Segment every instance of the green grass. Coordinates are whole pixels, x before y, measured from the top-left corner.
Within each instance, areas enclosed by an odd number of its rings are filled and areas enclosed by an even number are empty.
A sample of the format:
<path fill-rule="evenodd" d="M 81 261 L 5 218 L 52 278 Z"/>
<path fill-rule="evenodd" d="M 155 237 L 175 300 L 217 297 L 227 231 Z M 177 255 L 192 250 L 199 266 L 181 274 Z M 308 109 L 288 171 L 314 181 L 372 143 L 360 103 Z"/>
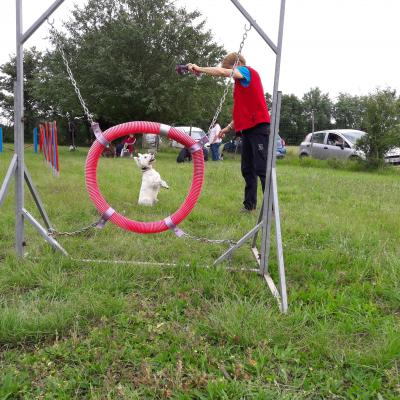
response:
<path fill-rule="evenodd" d="M 396 399 L 400 398 L 400 210 L 399 206 L 400 174 L 398 169 L 363 173 L 358 166 L 296 159 L 294 148 L 286 159 L 278 162 L 279 193 L 289 300 L 289 313 L 282 315 L 262 279 L 255 274 L 227 272 L 223 266 L 211 267 L 213 262 L 228 247 L 177 238 L 170 232 L 154 235 L 141 235 L 125 232 L 108 223 L 104 230 L 93 230 L 86 235 L 59 238 L 60 242 L 74 259 L 121 260 L 131 262 L 118 264 L 75 261 L 52 251 L 39 235 L 26 223 L 27 259 L 19 260 L 14 253 L 14 229 L 13 186 L 0 214 L 0 399 Z M 237 240 L 253 227 L 258 215 L 239 214 L 243 192 L 239 158 L 227 155 L 222 163 L 207 162 L 204 188 L 197 206 L 180 228 L 195 236 Z M 159 152 L 156 168 L 172 188 L 161 193 L 157 207 L 144 209 L 136 205 L 140 183 L 140 173 L 131 160 L 101 159 L 99 169 L 101 192 L 113 207 L 130 218 L 146 221 L 165 218 L 180 206 L 191 182 L 192 165 L 175 163 L 176 152 Z M 60 231 L 72 231 L 99 218 L 85 191 L 84 176 L 85 150 L 71 153 L 60 149 L 61 177 L 54 178 L 39 156 L 27 151 L 26 162 L 53 224 Z M 233 267 L 254 268 L 255 264 L 248 245 L 236 251 L 232 260 Z M 0 153 L 0 176 L 4 177 L 12 152 Z M 25 207 L 40 219 L 28 192 Z M 276 277 L 276 264 L 273 251 L 270 270 Z M 142 262 L 176 264 L 161 267 Z"/>

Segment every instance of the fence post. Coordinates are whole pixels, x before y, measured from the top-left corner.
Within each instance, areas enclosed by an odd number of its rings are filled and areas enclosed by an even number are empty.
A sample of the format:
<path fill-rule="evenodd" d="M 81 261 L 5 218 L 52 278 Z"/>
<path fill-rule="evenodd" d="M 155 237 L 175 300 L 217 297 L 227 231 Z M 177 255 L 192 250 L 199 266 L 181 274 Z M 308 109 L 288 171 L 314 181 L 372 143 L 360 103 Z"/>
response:
<path fill-rule="evenodd" d="M 38 128 L 34 128 L 33 132 L 34 148 L 34 152 L 37 153 L 38 153 Z"/>

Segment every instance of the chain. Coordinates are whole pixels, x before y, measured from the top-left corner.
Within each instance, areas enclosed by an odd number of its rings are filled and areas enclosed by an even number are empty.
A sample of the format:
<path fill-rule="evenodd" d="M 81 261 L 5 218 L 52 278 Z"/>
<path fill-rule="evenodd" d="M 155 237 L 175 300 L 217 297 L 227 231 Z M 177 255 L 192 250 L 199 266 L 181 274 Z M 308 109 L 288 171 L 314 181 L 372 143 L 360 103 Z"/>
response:
<path fill-rule="evenodd" d="M 210 239 L 202 237 L 198 237 L 190 235 L 185 232 L 183 232 L 183 237 L 185 237 L 196 241 L 213 244 L 222 244 L 226 243 L 230 245 L 231 246 L 235 245 L 237 242 L 232 241 L 234 240 L 226 239 Z"/>
<path fill-rule="evenodd" d="M 48 235 L 53 237 L 60 236 L 67 236 L 69 237 L 81 234 L 82 233 L 84 233 L 94 228 L 98 225 L 99 221 L 96 221 L 89 225 L 78 230 L 70 232 L 60 232 L 52 228 L 49 228 L 48 231 Z"/>
<path fill-rule="evenodd" d="M 56 30 L 53 23 L 47 19 L 48 24 L 51 26 L 51 31 L 55 38 L 56 44 L 61 53 L 63 61 L 67 71 L 70 80 L 74 88 L 76 94 L 80 102 L 86 116 L 91 126 L 93 123 L 93 115 L 88 109 L 84 100 L 82 96 L 79 88 L 71 70 L 70 66 L 60 39 L 59 34 Z"/>
<path fill-rule="evenodd" d="M 226 97 L 230 88 L 230 83 L 234 73 L 234 71 L 237 66 L 239 62 L 239 58 L 243 48 L 245 42 L 247 38 L 247 32 L 251 30 L 252 26 L 251 25 L 248 29 L 245 24 L 245 31 L 243 35 L 242 40 L 240 44 L 239 49 L 237 53 L 237 57 L 230 74 L 229 79 L 225 87 L 225 89 L 220 101 L 219 105 L 217 108 L 211 123 L 209 127 L 208 132 L 210 132 L 216 122 L 224 104 L 226 99 Z"/>

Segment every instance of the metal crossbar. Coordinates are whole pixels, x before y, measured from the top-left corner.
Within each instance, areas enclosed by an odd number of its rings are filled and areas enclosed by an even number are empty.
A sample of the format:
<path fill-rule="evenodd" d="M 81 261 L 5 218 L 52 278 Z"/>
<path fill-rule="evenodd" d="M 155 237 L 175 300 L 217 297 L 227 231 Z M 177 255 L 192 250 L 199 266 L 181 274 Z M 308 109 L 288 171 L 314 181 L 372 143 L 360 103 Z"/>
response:
<path fill-rule="evenodd" d="M 266 174 L 266 188 L 259 220 L 255 227 L 242 237 L 237 243 L 233 243 L 230 249 L 215 261 L 215 264 L 231 257 L 232 252 L 241 246 L 251 238 L 255 238 L 259 230 L 262 230 L 261 253 L 256 249 L 254 240 L 252 251 L 259 266 L 258 273 L 263 276 L 272 293 L 276 298 L 282 312 L 286 312 L 288 308 L 280 222 L 274 151 L 275 138 L 279 128 L 280 96 L 278 92 L 285 7 L 286 0 L 281 0 L 278 41 L 276 46 L 257 23 L 237 0 L 231 1 L 274 52 L 276 56 L 271 129 L 268 147 L 268 162 Z M 65 0 L 56 0 L 37 20 L 24 34 L 22 30 L 22 0 L 16 0 L 16 79 L 14 89 L 14 114 L 15 118 L 14 129 L 14 154 L 0 190 L 0 207 L 4 201 L 11 179 L 15 176 L 15 217 L 16 251 L 19 256 L 24 257 L 24 220 L 30 222 L 39 233 L 53 248 L 67 255 L 65 251 L 49 232 L 54 231 L 35 187 L 24 162 L 24 118 L 23 45 L 30 37 L 57 8 L 62 4 Z M 272 216 L 274 215 L 276 240 L 278 254 L 279 290 L 275 285 L 268 270 L 268 261 L 270 252 Z M 46 226 L 45 228 L 25 209 L 24 186 L 25 180 L 33 197 Z M 93 120 L 92 115 L 87 108 L 80 92 L 61 46 L 60 47 L 64 62 L 67 68 L 67 72 L 89 121 Z M 240 55 L 247 35 L 247 30 L 243 36 L 239 51 Z M 222 107 L 221 103 L 213 119 L 214 124 Z M 222 105 L 229 89 L 225 89 L 224 95 L 221 99 Z"/>

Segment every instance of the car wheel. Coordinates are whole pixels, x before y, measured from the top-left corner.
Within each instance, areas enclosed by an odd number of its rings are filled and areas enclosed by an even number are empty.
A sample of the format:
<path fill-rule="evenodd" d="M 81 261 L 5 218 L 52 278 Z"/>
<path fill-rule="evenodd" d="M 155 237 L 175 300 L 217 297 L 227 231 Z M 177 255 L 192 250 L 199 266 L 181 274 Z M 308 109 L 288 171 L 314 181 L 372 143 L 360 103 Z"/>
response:
<path fill-rule="evenodd" d="M 353 155 L 349 157 L 349 160 L 353 162 L 356 161 L 360 161 L 361 159 L 360 157 L 356 155 Z"/>
<path fill-rule="evenodd" d="M 309 154 L 305 153 L 301 153 L 299 156 L 300 159 L 307 158 L 309 157 Z"/>

